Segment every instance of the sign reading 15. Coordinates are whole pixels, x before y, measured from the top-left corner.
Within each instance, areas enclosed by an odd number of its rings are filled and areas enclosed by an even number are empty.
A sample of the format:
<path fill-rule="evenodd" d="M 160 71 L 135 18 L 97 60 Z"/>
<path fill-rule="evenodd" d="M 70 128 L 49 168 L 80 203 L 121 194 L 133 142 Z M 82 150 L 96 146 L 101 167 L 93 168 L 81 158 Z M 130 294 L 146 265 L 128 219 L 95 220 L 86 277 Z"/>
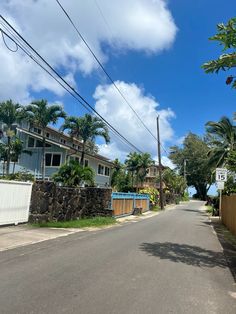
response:
<path fill-rule="evenodd" d="M 227 180 L 227 169 L 223 168 L 216 168 L 216 181 L 222 182 L 226 182 Z"/>

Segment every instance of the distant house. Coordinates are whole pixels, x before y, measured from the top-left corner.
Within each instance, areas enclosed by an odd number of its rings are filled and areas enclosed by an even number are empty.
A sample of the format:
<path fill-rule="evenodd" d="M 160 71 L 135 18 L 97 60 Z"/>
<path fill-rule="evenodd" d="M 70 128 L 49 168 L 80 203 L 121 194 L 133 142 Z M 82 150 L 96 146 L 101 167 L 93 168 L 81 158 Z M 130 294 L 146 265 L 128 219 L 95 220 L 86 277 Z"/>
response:
<path fill-rule="evenodd" d="M 45 178 L 50 179 L 54 173 L 58 171 L 59 167 L 67 161 L 72 159 L 80 161 L 82 143 L 78 140 L 71 137 L 51 127 L 47 127 L 46 132 L 45 166 Z M 32 152 L 32 155 L 22 153 L 18 161 L 15 166 L 15 172 L 22 171 L 27 171 L 33 174 L 36 178 L 40 179 L 42 176 L 41 170 L 42 156 L 42 130 L 38 127 L 29 127 L 27 122 L 15 126 L 17 135 L 23 143 L 24 149 Z M 105 157 L 98 154 L 85 153 L 85 165 L 94 169 L 95 175 L 95 181 L 96 185 L 101 187 L 110 185 L 111 171 L 113 164 L 110 160 Z M 0 170 L 1 175 L 3 172 L 3 163 L 1 163 Z M 3 127 L 0 122 L 0 131 Z M 11 171 L 13 166 L 11 163 Z"/>
<path fill-rule="evenodd" d="M 157 183 L 157 179 L 159 176 L 159 165 L 151 165 L 147 170 L 147 174 L 144 181 L 143 185 L 144 189 L 146 187 L 153 187 L 159 189 L 159 183 Z M 162 165 L 162 169 L 163 171 L 166 167 Z"/>

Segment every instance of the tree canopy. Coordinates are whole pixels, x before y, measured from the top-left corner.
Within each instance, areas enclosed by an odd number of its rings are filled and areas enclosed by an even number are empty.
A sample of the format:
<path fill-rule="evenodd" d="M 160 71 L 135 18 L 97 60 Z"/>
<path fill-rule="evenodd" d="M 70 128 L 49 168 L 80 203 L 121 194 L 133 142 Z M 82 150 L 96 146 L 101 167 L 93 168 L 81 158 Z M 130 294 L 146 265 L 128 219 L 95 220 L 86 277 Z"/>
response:
<path fill-rule="evenodd" d="M 213 168 L 209 167 L 209 163 L 208 156 L 209 148 L 205 140 L 193 133 L 189 133 L 185 138 L 184 142 L 182 147 L 175 146 L 171 148 L 171 152 L 169 157 L 176 166 L 178 171 L 180 175 L 184 175 L 184 164 L 186 161 L 186 175 L 187 185 L 195 187 L 197 192 L 197 196 L 201 199 L 205 200 L 206 198 L 207 192 L 213 180 L 212 171 L 213 173 Z"/>
<path fill-rule="evenodd" d="M 87 145 L 91 147 L 92 143 L 94 143 L 97 136 L 104 138 L 105 142 L 108 143 L 110 142 L 110 138 L 107 126 L 106 125 L 100 118 L 96 117 L 93 116 L 89 114 L 86 114 L 82 117 L 77 117 L 71 116 L 66 118 L 64 123 L 61 128 L 61 131 L 68 130 L 69 134 L 73 137 L 79 139 L 77 140 L 82 140 L 83 144 L 82 145 L 81 164 L 83 165 L 84 161 L 84 157 L 86 150 Z"/>
<path fill-rule="evenodd" d="M 212 60 L 207 62 L 203 64 L 202 68 L 204 69 L 206 73 L 217 73 L 222 70 L 224 71 L 229 70 L 236 67 L 236 50 L 235 52 L 236 46 L 236 18 L 232 18 L 225 24 L 221 23 L 217 25 L 218 32 L 208 40 L 217 41 L 223 48 L 223 54 L 220 55 L 218 59 Z M 226 84 L 230 85 L 231 83 L 233 88 L 236 88 L 236 81 L 234 75 L 229 75 L 226 80 Z M 230 50 L 227 54 L 225 51 L 229 49 Z"/>
<path fill-rule="evenodd" d="M 228 154 L 232 151 L 236 149 L 236 128 L 233 124 L 230 119 L 224 116 L 218 122 L 210 121 L 206 123 L 207 138 L 206 138 L 210 147 L 208 155 L 209 157 L 209 164 L 215 167 L 220 167 L 224 165 L 226 161 Z"/>

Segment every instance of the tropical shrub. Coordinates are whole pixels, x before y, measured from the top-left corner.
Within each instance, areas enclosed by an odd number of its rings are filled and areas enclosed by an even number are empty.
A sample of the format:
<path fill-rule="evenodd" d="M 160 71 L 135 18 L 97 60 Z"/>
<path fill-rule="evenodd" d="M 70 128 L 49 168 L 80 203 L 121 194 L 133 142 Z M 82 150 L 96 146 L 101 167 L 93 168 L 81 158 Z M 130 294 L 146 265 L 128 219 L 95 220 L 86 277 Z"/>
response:
<path fill-rule="evenodd" d="M 24 182 L 31 181 L 33 182 L 34 180 L 34 175 L 31 174 L 27 172 L 16 172 L 18 173 L 14 173 L 7 175 L 1 177 L 2 180 L 9 180 L 20 181 Z"/>
<path fill-rule="evenodd" d="M 147 187 L 147 188 L 140 190 L 139 193 L 144 194 L 149 194 L 150 198 L 150 202 L 154 205 L 158 203 L 158 201 L 159 191 L 155 188 L 151 187 Z"/>
<path fill-rule="evenodd" d="M 93 169 L 90 167 L 83 167 L 79 162 L 75 160 L 72 160 L 68 163 L 63 165 L 59 168 L 58 172 L 53 175 L 53 181 L 54 181 L 63 185 L 64 186 L 72 187 L 76 187 L 81 186 L 82 182 L 91 186 L 95 185 L 94 184 L 94 177 L 95 175 Z"/>

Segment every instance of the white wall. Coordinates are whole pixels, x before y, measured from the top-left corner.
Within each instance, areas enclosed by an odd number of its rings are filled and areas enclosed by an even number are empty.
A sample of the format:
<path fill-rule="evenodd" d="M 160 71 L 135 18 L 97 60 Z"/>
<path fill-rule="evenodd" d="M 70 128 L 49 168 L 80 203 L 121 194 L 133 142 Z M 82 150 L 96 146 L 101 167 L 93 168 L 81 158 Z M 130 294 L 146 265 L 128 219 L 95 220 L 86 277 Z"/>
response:
<path fill-rule="evenodd" d="M 31 196 L 32 187 L 32 183 L 12 181 L 0 180 L 0 225 L 13 224 L 23 223 L 28 221 Z"/>

